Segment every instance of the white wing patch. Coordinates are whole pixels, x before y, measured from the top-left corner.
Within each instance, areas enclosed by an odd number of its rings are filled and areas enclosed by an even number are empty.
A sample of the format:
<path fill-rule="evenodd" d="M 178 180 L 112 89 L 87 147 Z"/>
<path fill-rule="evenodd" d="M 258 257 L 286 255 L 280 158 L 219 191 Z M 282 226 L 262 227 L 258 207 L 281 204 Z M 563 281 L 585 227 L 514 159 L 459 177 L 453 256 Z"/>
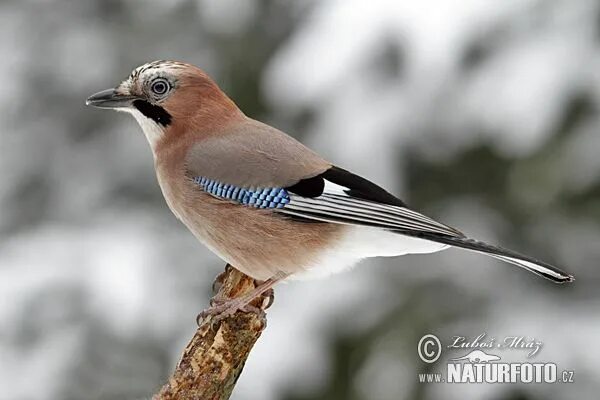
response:
<path fill-rule="evenodd" d="M 290 193 L 290 202 L 284 208 L 277 210 L 279 212 L 320 221 L 352 225 L 362 225 L 391 230 L 428 232 L 456 237 L 465 237 L 459 231 L 438 222 L 426 216 L 404 207 L 380 203 L 351 196 L 347 194 L 350 189 L 325 180 L 325 187 L 322 195 L 314 198 L 305 197 Z"/>

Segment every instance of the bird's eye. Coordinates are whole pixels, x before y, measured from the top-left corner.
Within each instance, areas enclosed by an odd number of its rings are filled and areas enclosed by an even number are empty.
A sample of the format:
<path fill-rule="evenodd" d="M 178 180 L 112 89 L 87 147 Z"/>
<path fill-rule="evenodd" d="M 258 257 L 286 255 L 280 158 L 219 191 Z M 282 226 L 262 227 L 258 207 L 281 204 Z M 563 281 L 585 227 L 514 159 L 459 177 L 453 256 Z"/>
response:
<path fill-rule="evenodd" d="M 170 89 L 170 85 L 168 81 L 162 78 L 158 78 L 152 83 L 150 88 L 152 92 L 158 96 L 162 96 L 166 94 L 169 90 Z"/>

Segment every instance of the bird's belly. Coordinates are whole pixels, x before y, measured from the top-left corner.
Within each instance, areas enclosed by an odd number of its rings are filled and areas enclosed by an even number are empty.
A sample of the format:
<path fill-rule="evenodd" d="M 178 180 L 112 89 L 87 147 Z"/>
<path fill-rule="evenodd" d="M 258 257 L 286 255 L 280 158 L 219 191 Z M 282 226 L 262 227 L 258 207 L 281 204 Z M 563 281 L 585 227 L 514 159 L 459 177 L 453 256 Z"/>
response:
<path fill-rule="evenodd" d="M 314 264 L 305 266 L 302 271 L 289 278 L 300 280 L 322 278 L 346 270 L 365 258 L 398 256 L 408 254 L 422 254 L 440 251 L 449 246 L 406 236 L 381 229 L 361 226 L 347 226 L 340 238 L 334 245 L 320 252 Z"/>

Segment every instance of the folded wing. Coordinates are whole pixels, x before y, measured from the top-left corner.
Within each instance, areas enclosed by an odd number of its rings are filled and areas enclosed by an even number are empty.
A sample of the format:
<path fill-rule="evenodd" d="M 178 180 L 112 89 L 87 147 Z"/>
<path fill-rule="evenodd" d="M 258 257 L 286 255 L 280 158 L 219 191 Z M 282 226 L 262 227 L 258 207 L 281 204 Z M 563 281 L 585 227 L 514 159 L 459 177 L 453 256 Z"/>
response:
<path fill-rule="evenodd" d="M 310 179 L 306 179 L 291 187 L 287 188 L 289 200 L 285 207 L 276 210 L 278 212 L 306 219 L 345 224 L 360 225 L 381 228 L 405 235 L 444 244 L 487 255 L 520 267 L 558 283 L 573 281 L 572 276 L 549 264 L 513 251 L 468 238 L 458 230 L 438 222 L 426 216 L 409 209 L 404 203 L 380 187 L 356 175 L 337 167 L 333 167 L 323 173 Z"/>
<path fill-rule="evenodd" d="M 465 237 L 462 233 L 454 229 L 406 207 L 403 202 L 380 187 L 356 175 L 337 167 L 333 167 L 322 174 L 302 181 L 293 186 L 286 188 L 289 194 L 289 203 L 276 211 L 305 219 L 336 223 L 369 226 L 401 232 L 406 231 L 414 231 L 434 233 L 454 237 Z"/>

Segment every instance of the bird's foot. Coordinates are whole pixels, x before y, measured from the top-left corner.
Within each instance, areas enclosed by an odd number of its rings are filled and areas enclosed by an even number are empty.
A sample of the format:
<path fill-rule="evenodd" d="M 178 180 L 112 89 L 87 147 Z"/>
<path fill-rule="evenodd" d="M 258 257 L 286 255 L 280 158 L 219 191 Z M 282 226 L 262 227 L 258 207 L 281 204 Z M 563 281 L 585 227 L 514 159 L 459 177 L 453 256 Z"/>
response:
<path fill-rule="evenodd" d="M 260 318 L 262 323 L 266 325 L 266 314 L 263 308 L 255 306 L 246 302 L 245 299 L 237 298 L 231 299 L 227 299 L 215 297 L 210 301 L 210 307 L 204 310 L 197 316 L 196 321 L 199 326 L 203 320 L 209 317 L 212 317 L 211 323 L 213 326 L 218 323 L 240 311 L 244 313 L 254 313 Z M 268 299 L 267 308 L 272 302 L 272 293 Z"/>
<path fill-rule="evenodd" d="M 203 311 L 197 316 L 196 321 L 199 326 L 204 318 L 211 317 L 211 325 L 214 325 L 224 319 L 233 315 L 238 311 L 246 313 L 255 313 L 266 327 L 266 315 L 265 310 L 272 305 L 274 298 L 274 292 L 272 288 L 276 283 L 286 278 L 288 275 L 280 273 L 262 282 L 255 281 L 255 288 L 249 292 L 239 297 L 233 298 L 225 297 L 218 293 L 211 299 L 209 308 Z M 227 272 L 227 269 L 225 274 L 221 274 L 216 281 L 216 287 L 213 285 L 213 290 L 219 292 L 223 282 L 223 278 Z M 251 304 L 255 299 L 261 301 L 256 303 Z M 227 268 L 231 268 L 228 264 Z"/>

